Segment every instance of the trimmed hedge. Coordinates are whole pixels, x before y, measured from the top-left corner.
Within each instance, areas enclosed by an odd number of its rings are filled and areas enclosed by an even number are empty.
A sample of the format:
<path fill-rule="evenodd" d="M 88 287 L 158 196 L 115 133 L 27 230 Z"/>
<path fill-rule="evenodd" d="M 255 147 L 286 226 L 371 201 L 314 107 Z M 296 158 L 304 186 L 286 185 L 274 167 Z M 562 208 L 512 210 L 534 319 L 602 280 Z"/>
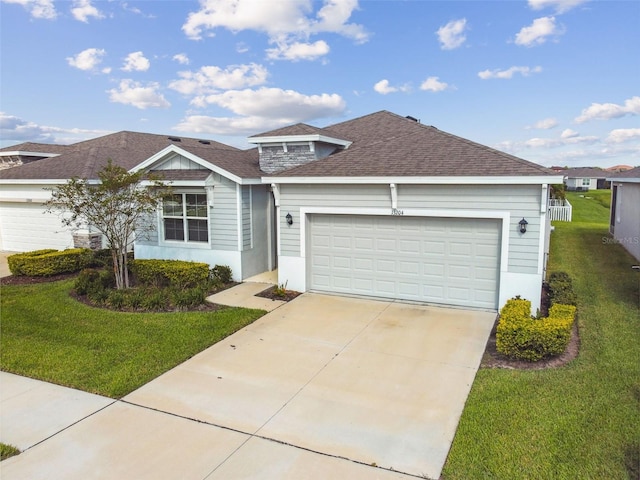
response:
<path fill-rule="evenodd" d="M 577 305 L 577 296 L 574 291 L 571 277 L 565 272 L 560 271 L 558 272 L 554 272 L 549 275 L 548 285 L 549 289 L 550 305 L 558 304 L 571 305 Z"/>
<path fill-rule="evenodd" d="M 51 276 L 64 273 L 69 273 L 79 271 L 88 266 L 92 261 L 93 256 L 91 250 L 79 248 L 60 251 L 52 249 L 47 249 L 15 254 L 8 257 L 8 263 L 10 271 L 13 275 L 38 276 Z"/>
<path fill-rule="evenodd" d="M 204 285 L 206 285 L 209 278 L 209 265 L 205 263 L 183 261 L 177 260 L 160 260 L 152 259 L 150 260 L 134 260 L 129 263 L 130 268 L 140 284 L 149 286 L 160 287 L 164 287 L 169 286 L 179 288 L 189 288 Z"/>
<path fill-rule="evenodd" d="M 517 298 L 508 300 L 501 311 L 496 334 L 496 348 L 499 353 L 518 360 L 535 361 L 562 354 L 566 349 L 571 337 L 571 329 L 575 318 L 576 306 L 558 304 L 552 305 L 547 318 L 536 319 L 530 316 L 531 301 Z"/>

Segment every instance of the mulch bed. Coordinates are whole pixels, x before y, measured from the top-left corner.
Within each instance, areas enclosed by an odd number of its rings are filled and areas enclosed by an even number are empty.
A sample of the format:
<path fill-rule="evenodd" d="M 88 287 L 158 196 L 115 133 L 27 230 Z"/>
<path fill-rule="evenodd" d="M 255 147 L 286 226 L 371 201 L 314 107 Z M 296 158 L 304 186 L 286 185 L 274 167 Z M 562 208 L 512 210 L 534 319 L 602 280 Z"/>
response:
<path fill-rule="evenodd" d="M 274 300 L 278 300 L 287 302 L 301 295 L 301 293 L 296 291 L 288 290 L 285 291 L 284 294 L 279 294 L 275 292 L 278 290 L 278 286 L 273 286 L 255 295 L 255 296 L 269 299 Z"/>

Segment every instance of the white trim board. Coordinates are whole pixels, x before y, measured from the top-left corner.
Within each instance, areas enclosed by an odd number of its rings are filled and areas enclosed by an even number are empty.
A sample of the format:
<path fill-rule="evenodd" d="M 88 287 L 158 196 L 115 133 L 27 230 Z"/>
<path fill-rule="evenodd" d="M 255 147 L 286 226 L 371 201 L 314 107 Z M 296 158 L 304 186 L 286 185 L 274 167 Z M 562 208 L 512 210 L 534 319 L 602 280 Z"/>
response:
<path fill-rule="evenodd" d="M 390 176 L 378 177 L 344 177 L 320 176 L 298 177 L 262 177 L 262 183 L 281 184 L 442 184 L 453 185 L 457 184 L 504 185 L 544 185 L 562 183 L 563 177 L 559 175 L 550 176 L 449 176 L 411 177 L 407 176 L 399 177 Z"/>

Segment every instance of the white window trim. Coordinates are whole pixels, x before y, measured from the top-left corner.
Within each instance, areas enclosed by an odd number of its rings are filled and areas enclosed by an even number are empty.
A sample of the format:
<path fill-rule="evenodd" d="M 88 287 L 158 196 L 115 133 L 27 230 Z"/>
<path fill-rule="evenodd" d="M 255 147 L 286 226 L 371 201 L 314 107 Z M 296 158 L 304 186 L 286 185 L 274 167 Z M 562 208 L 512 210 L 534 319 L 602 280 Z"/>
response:
<path fill-rule="evenodd" d="M 185 240 L 166 240 L 165 235 L 164 219 L 169 217 L 164 217 L 164 201 L 160 203 L 158 210 L 158 244 L 162 246 L 173 247 L 204 248 L 211 249 L 211 220 L 209 210 L 209 204 L 207 200 L 207 215 L 206 219 L 207 223 L 208 240 L 204 242 L 188 241 L 188 225 L 186 221 L 184 225 L 185 232 Z M 207 191 L 200 189 L 194 189 L 182 190 L 183 189 L 171 193 L 177 195 L 197 194 L 207 196 Z M 187 217 L 184 209 L 186 208 L 186 200 L 183 196 L 183 210 L 184 216 L 180 218 L 187 220 L 190 219 L 204 219 L 204 217 Z"/>

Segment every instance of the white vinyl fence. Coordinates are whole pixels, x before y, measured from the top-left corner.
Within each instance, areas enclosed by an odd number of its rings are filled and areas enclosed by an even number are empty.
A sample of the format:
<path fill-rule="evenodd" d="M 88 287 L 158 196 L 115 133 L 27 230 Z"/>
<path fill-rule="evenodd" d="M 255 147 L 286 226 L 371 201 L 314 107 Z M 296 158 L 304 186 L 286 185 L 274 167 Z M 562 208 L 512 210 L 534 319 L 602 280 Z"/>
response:
<path fill-rule="evenodd" d="M 563 200 L 559 199 L 549 199 L 549 217 L 551 221 L 562 221 L 571 222 L 572 218 L 572 206 L 567 199 Z"/>

